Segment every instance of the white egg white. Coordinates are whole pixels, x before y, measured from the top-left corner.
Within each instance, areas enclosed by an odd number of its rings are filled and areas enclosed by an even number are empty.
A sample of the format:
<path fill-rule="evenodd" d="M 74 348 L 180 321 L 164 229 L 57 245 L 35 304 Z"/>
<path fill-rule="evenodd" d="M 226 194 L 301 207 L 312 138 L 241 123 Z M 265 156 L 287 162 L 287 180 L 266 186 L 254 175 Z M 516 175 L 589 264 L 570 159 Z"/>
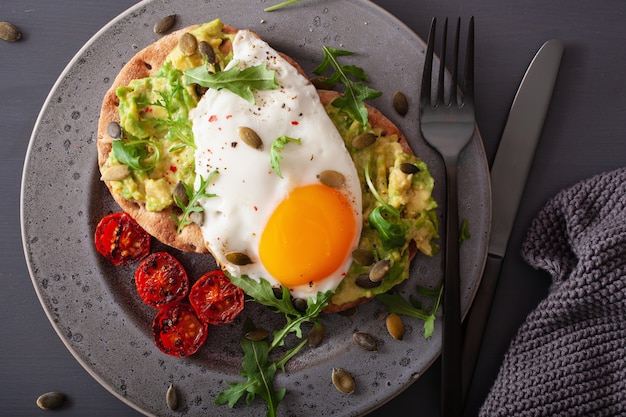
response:
<path fill-rule="evenodd" d="M 263 64 L 275 71 L 279 89 L 254 91 L 255 103 L 251 103 L 226 89 L 209 89 L 190 114 L 197 150 L 195 156 L 196 161 L 197 187 L 200 177 L 206 178 L 214 170 L 219 171 L 206 191 L 217 196 L 201 200 L 205 215 L 202 233 L 208 248 L 222 267 L 235 276 L 246 275 L 255 279 L 263 278 L 278 286 L 278 281 L 267 272 L 259 258 L 259 242 L 266 223 L 279 203 L 296 187 L 319 182 L 317 175 L 324 170 L 334 170 L 342 173 L 347 181 L 343 189 L 349 195 L 357 226 L 353 241 L 353 248 L 357 247 L 362 225 L 361 190 L 356 169 L 341 137 L 323 107 L 314 86 L 272 48 L 253 33 L 244 30 L 238 32 L 233 42 L 233 58 L 229 65 L 241 68 Z M 335 289 L 350 266 L 352 257 L 348 256 L 342 266 L 327 278 L 313 285 L 301 285 L 290 289 L 293 297 L 306 298 L 319 292 Z M 273 141 L 282 135 L 301 139 L 301 144 L 288 143 L 281 152 L 283 157 L 280 163 L 282 179 L 271 168 L 270 150 Z M 259 150 L 245 144 L 237 134 L 240 126 L 252 128 L 263 139 L 263 148 Z M 226 254 L 232 251 L 246 253 L 254 262 L 243 267 L 227 263 Z"/>

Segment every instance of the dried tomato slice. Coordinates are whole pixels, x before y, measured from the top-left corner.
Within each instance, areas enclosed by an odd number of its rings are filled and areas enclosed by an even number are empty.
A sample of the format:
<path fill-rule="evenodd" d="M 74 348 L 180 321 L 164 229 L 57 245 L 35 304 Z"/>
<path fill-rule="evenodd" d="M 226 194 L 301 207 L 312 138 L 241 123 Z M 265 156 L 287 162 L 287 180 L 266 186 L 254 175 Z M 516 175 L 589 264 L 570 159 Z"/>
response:
<path fill-rule="evenodd" d="M 116 212 L 108 215 L 102 218 L 96 228 L 94 235 L 95 246 L 98 252 L 111 261 L 114 265 L 118 266 L 131 263 L 139 260 L 147 256 L 150 251 L 151 237 L 131 216 L 124 212 Z"/>
<path fill-rule="evenodd" d="M 207 273 L 200 277 L 193 285 L 189 295 L 189 299 L 191 304 L 201 320 L 212 325 L 223 325 L 231 323 L 244 308 L 244 292 L 238 287 L 231 283 L 227 276 L 220 270 L 215 270 Z"/>
<path fill-rule="evenodd" d="M 136 269 L 134 277 L 137 290 L 140 297 L 147 304 L 154 307 L 161 307 L 171 303 L 182 301 L 188 294 L 190 285 L 188 276 L 182 264 L 172 255 L 166 252 L 155 252 L 143 259 Z"/>
<path fill-rule="evenodd" d="M 160 350 L 165 353 L 173 356 L 184 357 L 194 354 L 203 345 L 206 340 L 208 332 L 208 326 L 200 320 L 190 305 L 182 303 L 172 304 L 158 311 L 153 321 L 153 332 L 155 343 Z"/>

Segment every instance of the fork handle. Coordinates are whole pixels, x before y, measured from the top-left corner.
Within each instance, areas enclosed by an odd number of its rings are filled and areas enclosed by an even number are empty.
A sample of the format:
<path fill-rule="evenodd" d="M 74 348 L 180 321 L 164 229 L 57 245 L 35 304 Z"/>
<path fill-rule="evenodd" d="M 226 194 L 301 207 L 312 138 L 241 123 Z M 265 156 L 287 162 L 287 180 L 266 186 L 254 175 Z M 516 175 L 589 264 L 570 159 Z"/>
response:
<path fill-rule="evenodd" d="M 441 412 L 442 417 L 457 417 L 461 415 L 463 401 L 461 361 L 462 334 L 461 321 L 460 290 L 459 237 L 457 170 L 456 161 L 446 161 L 446 183 L 447 197 L 446 210 L 447 214 L 446 221 L 445 266 L 443 304 L 444 309 L 443 322 L 442 361 Z"/>

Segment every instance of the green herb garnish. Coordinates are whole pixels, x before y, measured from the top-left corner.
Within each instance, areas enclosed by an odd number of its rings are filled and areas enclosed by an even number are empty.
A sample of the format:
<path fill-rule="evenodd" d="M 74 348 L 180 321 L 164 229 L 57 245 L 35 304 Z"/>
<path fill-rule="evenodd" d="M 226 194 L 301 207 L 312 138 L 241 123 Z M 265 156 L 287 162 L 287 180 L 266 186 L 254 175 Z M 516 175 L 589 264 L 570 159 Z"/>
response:
<path fill-rule="evenodd" d="M 202 206 L 197 203 L 202 198 L 208 198 L 216 196 L 215 194 L 207 194 L 206 189 L 214 176 L 218 174 L 218 170 L 215 170 L 210 173 L 206 179 L 205 179 L 200 176 L 200 185 L 198 191 L 195 193 L 193 188 L 183 182 L 184 189 L 189 201 L 186 205 L 178 196 L 174 196 L 175 203 L 183 212 L 181 218 L 172 213 L 172 215 L 177 224 L 177 233 L 180 233 L 184 227 L 192 223 L 192 221 L 189 217 L 190 214 L 194 212 L 201 212 L 204 210 Z"/>
<path fill-rule="evenodd" d="M 434 297 L 434 304 L 430 312 L 424 309 L 416 299 L 411 298 L 410 302 L 404 299 L 401 295 L 396 292 L 387 293 L 378 295 L 376 298 L 388 306 L 389 312 L 412 317 L 420 319 L 424 321 L 424 336 L 427 340 L 433 333 L 436 314 L 440 304 L 443 291 L 443 282 L 436 291 L 417 286 L 417 292 L 423 295 Z"/>
<path fill-rule="evenodd" d="M 271 165 L 272 168 L 281 179 L 282 177 L 280 166 L 280 161 L 283 157 L 281 153 L 287 143 L 292 142 L 296 143 L 301 144 L 301 139 L 297 139 L 284 136 L 280 136 L 273 141 L 270 151 Z"/>
<path fill-rule="evenodd" d="M 160 152 L 159 147 L 155 142 L 148 140 L 134 140 L 126 141 L 121 139 L 112 141 L 112 151 L 115 158 L 121 163 L 127 165 L 130 170 L 147 171 L 155 167 L 160 158 Z"/>
<path fill-rule="evenodd" d="M 317 293 L 316 298 L 309 298 L 307 302 L 307 309 L 303 312 L 296 310 L 291 301 L 289 290 L 284 286 L 280 299 L 276 296 L 270 283 L 262 278 L 259 282 L 247 276 L 236 277 L 228 274 L 231 282 L 243 289 L 245 293 L 256 301 L 272 309 L 285 315 L 287 322 L 283 328 L 274 332 L 272 342 L 262 341 L 251 341 L 243 338 L 241 342 L 244 355 L 242 365 L 243 370 L 240 374 L 246 381 L 226 383 L 229 388 L 219 394 L 214 402 L 219 405 L 227 404 L 232 408 L 244 395 L 248 404 L 258 395 L 264 399 L 268 406 L 266 417 L 275 417 L 277 406 L 287 392 L 285 388 L 275 390 L 273 386 L 273 379 L 278 369 L 283 371 L 287 361 L 297 354 L 306 343 L 308 339 L 304 339 L 290 349 L 279 359 L 275 361 L 270 360 L 269 355 L 273 349 L 279 346 L 284 346 L 286 336 L 291 333 L 295 333 L 298 338 L 302 339 L 302 331 L 301 326 L 305 323 L 317 323 L 319 314 L 328 304 L 334 292 Z"/>
<path fill-rule="evenodd" d="M 259 65 L 246 68 L 242 70 L 235 66 L 227 70 L 218 72 L 214 74 L 209 73 L 205 66 L 201 66 L 189 69 L 185 71 L 185 84 L 191 84 L 195 83 L 204 87 L 213 88 L 217 90 L 224 88 L 243 98 L 252 104 L 255 102 L 254 95 L 252 90 L 270 90 L 277 89 L 279 86 L 275 78 L 275 71 L 269 69 L 264 65 Z"/>
<path fill-rule="evenodd" d="M 352 119 L 361 123 L 364 127 L 369 124 L 367 108 L 365 106 L 364 101 L 382 96 L 382 92 L 370 88 L 360 83 L 360 81 L 369 82 L 369 78 L 361 67 L 350 65 L 340 65 L 337 57 L 355 55 L 354 52 L 323 46 L 324 58 L 322 62 L 313 72 L 318 75 L 322 75 L 332 66 L 334 73 L 329 77 L 324 78 L 323 83 L 332 88 L 338 83 L 344 84 L 345 88 L 343 95 L 333 100 L 331 104 L 347 113 Z"/>
<path fill-rule="evenodd" d="M 459 243 L 461 243 L 471 237 L 471 235 L 469 231 L 468 223 L 467 219 L 464 219 L 461 224 L 460 228 L 459 237 Z"/>
<path fill-rule="evenodd" d="M 277 10 L 286 6 L 299 2 L 301 0 L 288 0 L 277 4 L 276 5 L 265 8 L 264 11 L 269 12 L 276 10 Z"/>
<path fill-rule="evenodd" d="M 181 114 L 175 103 L 185 101 L 181 96 L 185 93 L 182 86 L 178 84 L 172 90 L 170 94 L 160 91 L 155 92 L 162 98 L 149 105 L 160 107 L 166 111 L 167 115 L 166 119 L 155 119 L 155 124 L 167 127 L 170 137 L 178 138 L 182 141 L 184 145 L 170 149 L 170 153 L 183 146 L 189 146 L 195 149 L 196 147 L 194 141 L 193 134 L 187 112 Z"/>

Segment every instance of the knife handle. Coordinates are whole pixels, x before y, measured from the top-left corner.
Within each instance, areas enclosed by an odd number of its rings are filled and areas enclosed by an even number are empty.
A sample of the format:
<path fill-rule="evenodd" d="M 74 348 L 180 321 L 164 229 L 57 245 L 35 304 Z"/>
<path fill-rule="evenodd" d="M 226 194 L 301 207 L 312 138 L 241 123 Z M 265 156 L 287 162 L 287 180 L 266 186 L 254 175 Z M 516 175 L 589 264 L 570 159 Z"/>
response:
<path fill-rule="evenodd" d="M 503 258 L 497 255 L 489 254 L 487 258 L 483 275 L 470 311 L 466 320 L 462 355 L 463 393 L 463 397 L 466 401 L 468 395 L 477 362 L 494 296 L 502 266 Z"/>

